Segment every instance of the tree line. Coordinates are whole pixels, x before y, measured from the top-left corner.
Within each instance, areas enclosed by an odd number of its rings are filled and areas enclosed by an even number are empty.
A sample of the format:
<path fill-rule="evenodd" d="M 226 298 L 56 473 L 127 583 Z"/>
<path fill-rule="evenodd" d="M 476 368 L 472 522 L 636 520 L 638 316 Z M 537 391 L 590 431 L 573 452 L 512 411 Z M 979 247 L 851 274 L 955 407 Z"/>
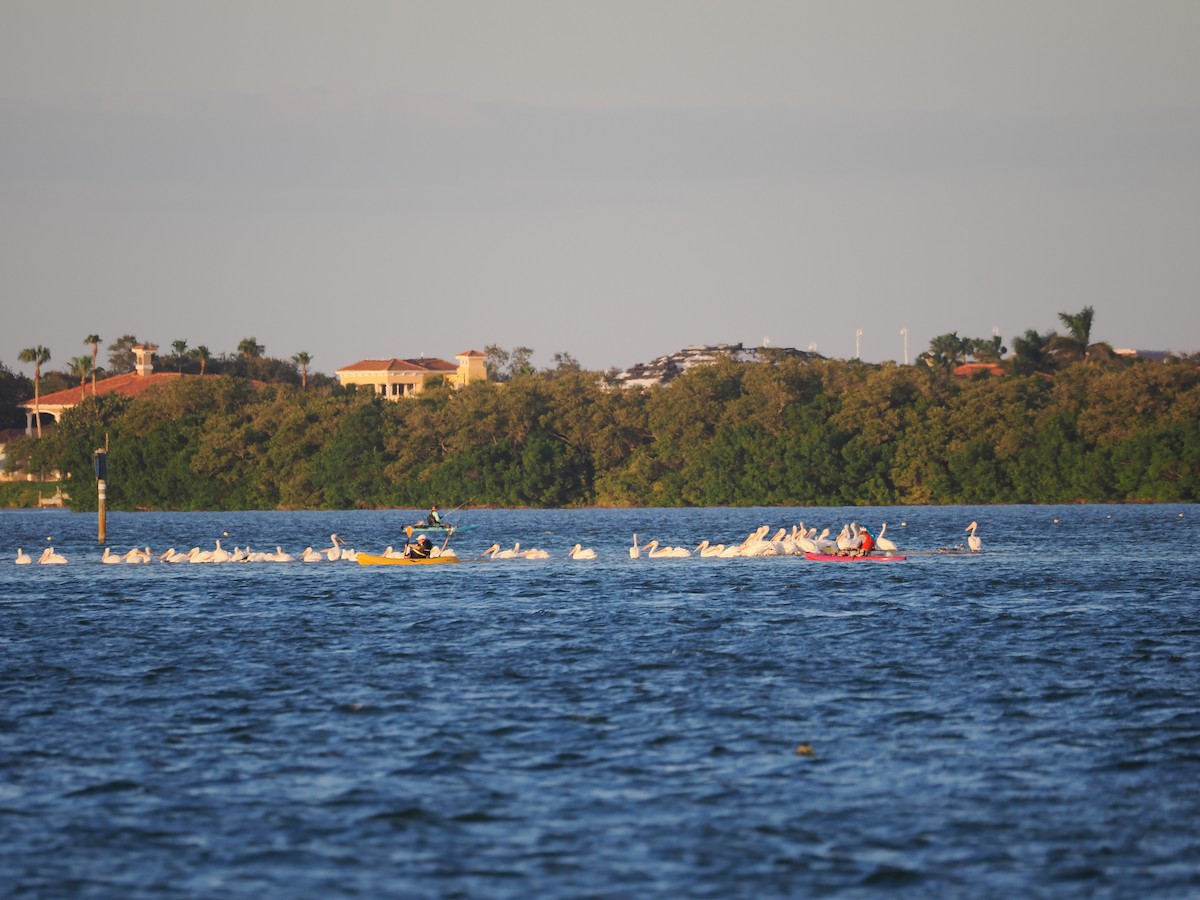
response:
<path fill-rule="evenodd" d="M 726 359 L 688 372 L 663 387 L 613 390 L 599 375 L 566 367 L 453 389 L 439 385 L 401 403 L 342 388 L 305 389 L 285 384 L 258 385 L 242 376 L 177 380 L 133 399 L 110 395 L 86 399 L 43 439 L 17 441 L 18 462 L 35 472 L 69 471 L 74 509 L 95 509 L 92 451 L 110 441 L 108 503 L 113 509 L 330 509 L 471 504 L 507 507 L 1060 503 L 1080 501 L 1200 501 L 1200 375 L 1194 362 L 1134 362 L 1114 367 L 1078 360 L 1045 375 L 956 379 L 943 367 L 791 359 L 749 364 Z"/>
<path fill-rule="evenodd" d="M 1090 337 L 1094 312 L 1087 306 L 1079 314 L 1058 314 L 1067 333 L 1027 331 L 1014 339 L 1012 356 L 999 340 L 940 335 L 912 367 L 764 353 L 768 361 L 744 364 L 727 357 L 656 387 L 619 388 L 614 373 L 585 372 L 569 353 L 554 354 L 554 366 L 539 371 L 531 365 L 532 349 L 485 347 L 490 380 L 455 390 L 437 382 L 415 397 L 391 401 L 308 374 L 309 355 L 271 361 L 252 337 L 217 363 L 198 357 L 198 369 L 219 377 L 172 380 L 133 399 L 111 394 L 88 397 L 42 439 L 19 438 L 9 443 L 7 466 L 39 474 L 70 473 L 74 509 L 95 509 L 92 451 L 109 443 L 108 503 L 115 509 L 328 509 L 473 504 L 505 507 L 914 504 L 1138 501 L 1195 502 L 1200 496 L 1200 358 L 1172 357 L 1166 363 L 1126 359 Z M 954 367 L 965 361 L 1002 362 L 1003 376 L 954 377 Z M 21 380 L 0 364 L 0 412 L 22 397 Z M 132 367 L 133 335 L 110 344 L 110 367 Z M 182 340 L 172 347 L 182 373 L 187 347 Z"/>

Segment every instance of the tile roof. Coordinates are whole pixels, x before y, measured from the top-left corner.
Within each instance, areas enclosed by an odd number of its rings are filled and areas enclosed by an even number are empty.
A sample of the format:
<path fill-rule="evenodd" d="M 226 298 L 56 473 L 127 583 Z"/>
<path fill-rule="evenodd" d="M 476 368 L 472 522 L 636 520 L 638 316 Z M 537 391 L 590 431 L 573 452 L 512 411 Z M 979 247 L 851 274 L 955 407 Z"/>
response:
<path fill-rule="evenodd" d="M 971 362 L 962 364 L 954 369 L 952 375 L 959 377 L 970 377 L 985 371 L 991 375 L 996 375 L 996 376 L 1008 374 L 1008 370 L 1003 365 L 993 362 Z"/>
<path fill-rule="evenodd" d="M 418 359 L 367 359 L 339 368 L 335 372 L 392 372 L 396 373 L 409 372 L 434 372 L 457 371 L 458 365 L 443 359 L 422 357 Z"/>
<path fill-rule="evenodd" d="M 182 378 L 217 377 L 210 375 L 181 375 L 177 373 L 160 372 L 147 375 L 138 375 L 136 371 L 97 380 L 96 385 L 96 396 L 113 393 L 129 397 L 137 396 L 153 385 Z M 40 406 L 44 408 L 57 406 L 70 407 L 77 405 L 92 394 L 92 386 L 90 382 L 85 385 L 41 395 Z M 30 410 L 34 408 L 35 402 L 31 399 L 20 406 Z"/>

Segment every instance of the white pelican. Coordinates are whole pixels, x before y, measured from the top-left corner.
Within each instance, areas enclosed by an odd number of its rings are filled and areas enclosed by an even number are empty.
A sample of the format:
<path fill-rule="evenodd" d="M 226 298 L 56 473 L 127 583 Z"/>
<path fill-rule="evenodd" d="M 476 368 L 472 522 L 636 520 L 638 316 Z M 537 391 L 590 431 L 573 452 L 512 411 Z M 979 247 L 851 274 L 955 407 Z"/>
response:
<path fill-rule="evenodd" d="M 281 546 L 277 545 L 276 552 L 273 554 L 269 554 L 270 561 L 279 562 L 292 562 L 296 560 L 291 554 L 282 550 Z"/>
<path fill-rule="evenodd" d="M 172 547 L 166 551 L 158 558 L 162 561 L 168 563 L 178 563 L 191 560 L 189 552 L 177 551 Z"/>
<path fill-rule="evenodd" d="M 740 547 L 737 555 L 749 557 L 768 555 L 776 555 L 777 551 L 771 543 L 765 540 L 765 536 L 770 529 L 770 525 L 764 525 L 748 536 Z"/>
<path fill-rule="evenodd" d="M 137 564 L 151 562 L 153 557 L 148 548 L 142 549 L 134 547 L 120 558 L 125 562 Z"/>
<path fill-rule="evenodd" d="M 211 556 L 211 562 L 218 563 L 229 562 L 232 558 L 232 554 L 221 547 L 219 538 L 215 543 L 215 548 Z"/>
<path fill-rule="evenodd" d="M 691 551 L 683 547 L 659 547 L 659 543 L 656 539 L 640 548 L 646 552 L 647 558 L 682 558 L 691 556 Z"/>
<path fill-rule="evenodd" d="M 15 564 L 21 565 L 30 564 L 32 563 L 32 557 L 28 554 L 24 553 L 23 548 L 18 548 L 17 555 L 16 554 Z"/>
<path fill-rule="evenodd" d="M 880 550 L 889 552 L 898 550 L 897 545 L 891 540 L 884 537 L 888 523 L 884 522 L 881 527 L 880 533 L 876 539 L 875 544 L 876 548 Z"/>
<path fill-rule="evenodd" d="M 523 551 L 521 551 L 519 555 L 527 559 L 547 559 L 551 556 L 546 550 L 536 548 Z"/>
<path fill-rule="evenodd" d="M 976 521 L 972 521 L 965 530 L 971 533 L 967 541 L 970 552 L 979 552 L 981 549 L 981 540 L 975 533 L 978 526 Z"/>
<path fill-rule="evenodd" d="M 847 551 L 854 548 L 853 539 L 851 533 L 851 524 L 846 524 L 836 538 L 835 543 L 838 550 L 843 551 Z"/>
<path fill-rule="evenodd" d="M 630 558 L 635 559 L 640 558 L 640 547 L 639 549 L 637 534 L 633 533 L 633 543 L 629 551 Z"/>
<path fill-rule="evenodd" d="M 338 561 L 341 557 L 341 550 L 339 546 L 339 537 L 335 533 L 330 535 L 332 546 L 319 551 L 330 561 Z"/>
<path fill-rule="evenodd" d="M 819 548 L 816 542 L 810 537 L 808 533 L 802 530 L 795 538 L 795 543 L 800 552 L 809 552 L 816 553 L 820 552 Z"/>
<path fill-rule="evenodd" d="M 199 547 L 194 547 L 187 553 L 187 562 L 195 564 L 208 563 L 212 562 L 212 555 L 213 551 L 201 551 Z"/>
<path fill-rule="evenodd" d="M 326 557 L 323 553 L 315 550 L 310 545 L 300 555 L 301 560 L 305 562 L 316 562 L 325 561 Z"/>
<path fill-rule="evenodd" d="M 818 537 L 814 538 L 814 543 L 818 546 L 818 551 L 823 552 L 837 549 L 835 542 L 829 540 L 830 528 L 824 528 Z"/>
<path fill-rule="evenodd" d="M 706 538 L 695 548 L 695 552 L 702 557 L 714 557 L 719 556 L 726 546 L 722 544 L 712 545 Z"/>
<path fill-rule="evenodd" d="M 65 564 L 69 561 L 63 556 L 54 551 L 54 548 L 51 546 L 44 549 L 39 559 L 39 564 Z"/>
<path fill-rule="evenodd" d="M 575 560 L 586 560 L 595 559 L 597 555 L 595 550 L 590 548 L 582 548 L 580 543 L 576 543 L 572 549 L 568 552 L 568 557 Z"/>
<path fill-rule="evenodd" d="M 123 558 L 121 555 L 113 554 L 110 547 L 106 546 L 101 559 L 102 563 L 107 564 L 118 564 L 123 562 Z"/>
<path fill-rule="evenodd" d="M 487 550 L 483 551 L 482 556 L 491 556 L 492 560 L 501 559 L 512 559 L 518 556 L 517 549 L 501 550 L 498 544 L 493 544 Z M 515 546 L 519 549 L 519 543 Z"/>

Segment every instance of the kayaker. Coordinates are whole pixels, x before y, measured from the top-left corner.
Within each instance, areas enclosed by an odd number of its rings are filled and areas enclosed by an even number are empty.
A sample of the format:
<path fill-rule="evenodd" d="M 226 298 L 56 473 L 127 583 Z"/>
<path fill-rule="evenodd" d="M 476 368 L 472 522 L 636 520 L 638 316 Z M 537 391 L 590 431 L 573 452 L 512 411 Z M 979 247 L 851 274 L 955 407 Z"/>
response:
<path fill-rule="evenodd" d="M 414 544 L 410 544 L 406 550 L 406 555 L 410 558 L 415 558 L 424 559 L 430 557 L 433 545 L 429 538 L 424 534 L 420 534 Z"/>
<path fill-rule="evenodd" d="M 433 505 L 428 516 L 428 524 L 431 526 L 443 526 L 446 524 L 441 518 L 437 506 Z"/>
<path fill-rule="evenodd" d="M 861 554 L 865 555 L 871 552 L 875 545 L 875 541 L 868 528 L 864 526 L 859 530 L 860 542 L 858 548 Z"/>

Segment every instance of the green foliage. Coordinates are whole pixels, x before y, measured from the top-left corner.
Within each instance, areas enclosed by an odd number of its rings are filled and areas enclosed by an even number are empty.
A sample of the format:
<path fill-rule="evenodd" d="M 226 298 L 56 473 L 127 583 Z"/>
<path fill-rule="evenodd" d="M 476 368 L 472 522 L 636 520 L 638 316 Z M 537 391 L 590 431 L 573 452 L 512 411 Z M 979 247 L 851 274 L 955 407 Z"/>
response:
<path fill-rule="evenodd" d="M 744 364 L 725 359 L 689 371 L 664 387 L 622 390 L 605 387 L 601 376 L 562 364 L 544 373 L 514 369 L 506 382 L 476 382 L 457 391 L 443 384 L 400 402 L 317 383 L 266 385 L 237 376 L 171 380 L 132 400 L 111 395 L 84 398 L 45 439 L 18 438 L 9 447 L 30 472 L 70 472 L 73 509 L 95 509 L 92 451 L 110 441 L 108 496 L 110 507 L 170 509 L 424 507 L 431 503 L 550 507 L 593 505 L 787 505 L 1200 500 L 1200 376 L 1194 362 L 1103 364 L 1090 358 L 1060 366 L 1054 374 L 961 380 L 949 375 L 949 357 L 933 365 L 901 366 L 783 358 L 772 363 Z M 946 354 L 987 351 L 956 339 L 944 341 Z"/>

